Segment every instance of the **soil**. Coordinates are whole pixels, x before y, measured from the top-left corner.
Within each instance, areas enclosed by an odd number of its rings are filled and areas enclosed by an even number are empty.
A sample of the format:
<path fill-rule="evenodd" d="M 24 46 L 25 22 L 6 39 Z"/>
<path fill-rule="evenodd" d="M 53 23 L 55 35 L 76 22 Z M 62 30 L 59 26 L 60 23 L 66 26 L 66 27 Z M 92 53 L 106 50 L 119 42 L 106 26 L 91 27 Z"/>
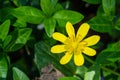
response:
<path fill-rule="evenodd" d="M 42 71 L 42 76 L 41 74 L 40 78 L 36 78 L 35 80 L 57 80 L 61 77 L 64 77 L 64 75 L 52 65 L 51 64 L 47 66 L 46 65 L 43 69 L 42 67 L 41 73 Z"/>

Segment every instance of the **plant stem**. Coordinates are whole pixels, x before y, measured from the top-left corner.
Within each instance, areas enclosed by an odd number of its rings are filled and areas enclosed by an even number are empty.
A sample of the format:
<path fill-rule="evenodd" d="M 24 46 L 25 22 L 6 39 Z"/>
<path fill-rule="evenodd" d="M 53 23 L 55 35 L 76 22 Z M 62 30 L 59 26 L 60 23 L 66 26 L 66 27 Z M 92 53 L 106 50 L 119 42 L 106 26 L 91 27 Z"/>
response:
<path fill-rule="evenodd" d="M 8 69 L 10 67 L 10 63 L 8 59 L 7 55 L 5 55 L 5 59 L 7 63 Z"/>
<path fill-rule="evenodd" d="M 120 74 L 110 69 L 105 67 L 101 67 L 102 69 L 110 72 L 115 75 L 120 76 Z"/>
<path fill-rule="evenodd" d="M 111 73 L 115 75 L 120 76 L 120 74 L 110 69 L 103 66 L 101 66 L 102 69 Z M 86 56 L 84 56 L 86 60 L 93 64 L 95 64 L 95 61 L 94 61 L 88 57 Z"/>
<path fill-rule="evenodd" d="M 27 45 L 25 45 L 25 48 L 28 55 L 30 55 L 30 52 Z"/>

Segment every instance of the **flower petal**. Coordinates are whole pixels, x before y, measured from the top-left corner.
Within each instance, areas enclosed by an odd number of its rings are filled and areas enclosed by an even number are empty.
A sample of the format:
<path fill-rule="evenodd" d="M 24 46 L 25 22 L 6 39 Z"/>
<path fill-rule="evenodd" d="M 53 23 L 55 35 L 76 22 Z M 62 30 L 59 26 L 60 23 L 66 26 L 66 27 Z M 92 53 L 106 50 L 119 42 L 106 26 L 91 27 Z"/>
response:
<path fill-rule="evenodd" d="M 68 35 L 70 38 L 74 38 L 75 36 L 75 32 L 74 28 L 70 22 L 67 22 L 66 25 L 66 30 L 68 34 Z"/>
<path fill-rule="evenodd" d="M 98 35 L 94 35 L 89 37 L 82 41 L 88 42 L 87 43 L 86 47 L 87 46 L 91 46 L 96 44 L 96 42 L 97 44 L 100 39 L 100 36 Z"/>
<path fill-rule="evenodd" d="M 90 27 L 89 24 L 85 23 L 83 23 L 79 28 L 77 32 L 76 38 L 80 41 L 86 36 L 88 32 Z"/>
<path fill-rule="evenodd" d="M 83 51 L 83 53 L 89 56 L 93 56 L 96 55 L 96 51 L 94 49 L 87 47 L 85 47 Z"/>
<path fill-rule="evenodd" d="M 56 32 L 54 33 L 53 33 L 52 37 L 56 40 L 57 40 L 63 43 L 66 41 L 67 37 L 64 35 L 60 33 Z"/>
<path fill-rule="evenodd" d="M 66 51 L 65 46 L 66 45 L 56 45 L 52 47 L 51 50 L 52 53 L 61 53 L 65 51 Z"/>
<path fill-rule="evenodd" d="M 83 53 L 78 53 L 80 54 L 74 54 L 74 61 L 75 65 L 80 66 L 84 64 L 84 58 L 82 54 Z"/>
<path fill-rule="evenodd" d="M 65 53 L 65 55 L 61 58 L 60 62 L 61 64 L 65 64 L 69 62 L 71 59 L 73 54 L 70 52 L 69 52 Z"/>

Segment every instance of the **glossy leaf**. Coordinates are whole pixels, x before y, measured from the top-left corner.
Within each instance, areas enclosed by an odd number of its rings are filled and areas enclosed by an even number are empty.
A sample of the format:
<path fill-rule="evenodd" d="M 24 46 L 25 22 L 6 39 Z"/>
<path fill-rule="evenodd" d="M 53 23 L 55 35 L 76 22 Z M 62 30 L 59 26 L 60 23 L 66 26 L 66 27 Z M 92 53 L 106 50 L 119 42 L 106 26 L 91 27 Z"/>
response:
<path fill-rule="evenodd" d="M 19 29 L 18 32 L 18 38 L 17 38 L 15 43 L 18 44 L 25 44 L 29 38 L 30 35 L 32 31 L 32 29 L 28 28 L 24 28 L 26 29 Z"/>
<path fill-rule="evenodd" d="M 108 60 L 114 62 L 120 60 L 120 49 L 119 51 L 120 46 L 120 42 L 116 42 L 116 43 L 111 44 L 112 49 L 110 49 L 113 50 L 108 57 L 107 61 Z M 110 47 L 110 46 L 109 45 L 109 47 Z M 110 51 L 110 50 L 109 50 L 109 51 Z"/>
<path fill-rule="evenodd" d="M 76 70 L 75 75 L 80 76 L 83 78 L 84 78 L 84 76 L 88 69 L 86 66 L 79 66 L 81 67 L 77 67 Z"/>
<path fill-rule="evenodd" d="M 99 6 L 97 12 L 97 16 L 103 18 L 101 19 L 105 18 L 104 19 L 111 22 L 112 25 L 114 22 L 115 21 L 113 21 L 115 17 L 114 15 L 107 15 L 104 11 L 102 6 L 103 5 Z"/>
<path fill-rule="evenodd" d="M 52 14 L 54 9 L 56 5 L 58 0 L 40 0 L 40 4 L 43 11 L 46 15 L 51 16 L 51 14 Z"/>
<path fill-rule="evenodd" d="M 56 19 L 59 25 L 59 26 L 64 27 L 65 26 L 67 21 L 72 22 L 70 23 L 75 24 L 81 21 L 84 17 L 83 15 L 77 12 L 68 10 L 61 10 L 57 12 L 56 12 L 53 17 L 54 18 Z"/>
<path fill-rule="evenodd" d="M 16 21 L 13 25 L 13 26 L 18 27 L 26 27 L 27 25 L 27 24 L 23 19 L 20 19 L 16 20 Z"/>
<path fill-rule="evenodd" d="M 6 37 L 3 43 L 3 47 L 7 46 L 10 42 L 12 40 L 12 36 L 10 35 L 6 36 Z"/>
<path fill-rule="evenodd" d="M 84 80 L 93 80 L 95 73 L 95 71 L 90 71 L 86 73 L 85 76 Z"/>
<path fill-rule="evenodd" d="M 102 0 L 102 4 L 104 12 L 108 15 L 114 15 L 115 11 L 115 1 L 117 0 Z"/>
<path fill-rule="evenodd" d="M 110 52 L 110 54 L 112 55 L 108 56 L 107 60 L 113 62 L 119 61 L 120 59 L 119 55 L 120 57 L 120 51 L 118 52 Z"/>
<path fill-rule="evenodd" d="M 43 42 L 40 42 L 36 44 L 35 47 L 35 62 L 40 69 L 46 65 L 52 62 L 52 55 L 51 57 L 52 54 L 48 51 L 50 50 L 50 46 L 49 46 Z"/>
<path fill-rule="evenodd" d="M 40 24 L 44 18 L 44 14 L 42 13 L 43 12 L 38 9 L 33 7 L 27 6 L 22 6 L 17 8 L 16 8 L 12 11 L 12 15 L 21 20 L 25 20 L 23 21 L 34 24 Z"/>
<path fill-rule="evenodd" d="M 51 37 L 51 36 L 55 29 L 56 24 L 56 20 L 52 18 L 47 18 L 49 19 L 45 19 L 44 22 L 44 27 L 46 32 L 49 37 Z"/>
<path fill-rule="evenodd" d="M 94 65 L 90 67 L 88 71 L 85 73 L 84 80 L 100 80 L 100 65 L 98 64 L 94 64 Z"/>
<path fill-rule="evenodd" d="M 74 70 L 69 66 L 65 65 L 61 65 L 59 62 L 59 57 L 57 56 L 55 56 L 55 54 L 50 53 L 50 48 L 49 44 L 46 43 L 42 41 L 38 43 L 35 45 L 35 59 L 34 60 L 38 68 L 41 70 L 41 68 L 49 64 L 53 64 L 57 69 L 61 71 L 64 75 L 71 76 L 74 74 L 75 70 Z"/>
<path fill-rule="evenodd" d="M 97 10 L 97 16 L 107 16 L 104 11 L 102 5 L 100 5 Z"/>
<path fill-rule="evenodd" d="M 104 33 L 109 32 L 107 33 L 111 34 L 113 33 L 112 29 L 113 31 L 112 21 L 108 20 L 108 17 L 102 16 L 97 16 L 93 18 L 89 21 L 88 22 L 93 30 L 95 30 L 95 31 Z"/>
<path fill-rule="evenodd" d="M 105 64 L 103 65 L 111 64 L 111 62 L 107 60 L 110 53 L 111 54 L 113 53 L 111 52 L 107 51 L 109 52 L 105 51 L 102 51 L 98 56 L 96 59 L 96 62 L 99 64 Z M 102 58 L 102 59 L 101 60 L 101 58 Z"/>
<path fill-rule="evenodd" d="M 56 5 L 53 12 L 55 13 L 56 12 L 64 9 L 61 4 L 56 4 Z"/>
<path fill-rule="evenodd" d="M 12 71 L 13 69 L 13 80 L 30 80 L 26 74 L 17 68 L 15 67 L 13 67 Z"/>
<path fill-rule="evenodd" d="M 120 53 L 119 55 L 120 49 L 119 51 L 120 43 L 120 42 L 115 43 L 109 44 L 107 48 L 100 53 L 96 59 L 96 62 L 99 64 L 110 64 L 112 60 L 113 63 L 114 62 L 120 59 Z"/>
<path fill-rule="evenodd" d="M 6 20 L 3 24 L 0 25 L 0 38 L 3 42 L 6 37 L 9 31 L 10 24 L 10 20 Z"/>
<path fill-rule="evenodd" d="M 30 35 L 31 35 L 32 30 L 29 28 L 27 28 L 23 29 L 25 28 L 14 31 L 11 35 L 12 37 L 12 39 L 9 45 L 7 45 L 4 49 L 7 51 L 15 51 L 19 49 L 25 45 L 28 40 Z"/>
<path fill-rule="evenodd" d="M 1 60 L 0 58 L 0 77 L 5 78 L 6 78 L 7 73 L 8 69 L 8 62 L 10 62 L 6 60 L 10 60 L 4 57 L 3 56 Z"/>

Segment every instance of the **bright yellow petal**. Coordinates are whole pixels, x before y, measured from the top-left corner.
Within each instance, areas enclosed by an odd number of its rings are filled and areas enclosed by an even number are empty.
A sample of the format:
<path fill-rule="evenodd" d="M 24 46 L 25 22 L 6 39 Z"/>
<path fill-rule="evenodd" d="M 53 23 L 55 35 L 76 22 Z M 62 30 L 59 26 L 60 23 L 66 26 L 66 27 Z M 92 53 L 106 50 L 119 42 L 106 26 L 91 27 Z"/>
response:
<path fill-rule="evenodd" d="M 57 40 L 63 43 L 66 41 L 67 37 L 64 35 L 60 33 L 56 32 L 54 33 L 53 33 L 52 37 L 56 40 Z"/>
<path fill-rule="evenodd" d="M 79 28 L 77 32 L 77 33 L 76 37 L 78 41 L 82 40 L 87 34 L 89 30 L 90 27 L 89 24 L 85 23 L 83 23 Z"/>
<path fill-rule="evenodd" d="M 52 53 L 61 53 L 66 51 L 65 46 L 66 45 L 56 45 L 52 47 L 51 50 Z"/>
<path fill-rule="evenodd" d="M 74 61 L 75 65 L 80 66 L 82 66 L 84 63 L 84 58 L 82 54 L 83 53 L 78 53 L 80 54 L 74 54 Z"/>
<path fill-rule="evenodd" d="M 85 47 L 83 51 L 83 53 L 89 56 L 93 56 L 96 55 L 96 51 L 94 49 L 87 47 Z"/>
<path fill-rule="evenodd" d="M 60 62 L 61 64 L 65 64 L 69 62 L 71 59 L 73 54 L 69 52 L 65 53 L 65 55 L 61 58 Z"/>
<path fill-rule="evenodd" d="M 70 22 L 67 22 L 66 26 L 66 30 L 68 34 L 68 35 L 70 38 L 74 38 L 75 36 L 75 32 L 74 28 Z"/>
<path fill-rule="evenodd" d="M 100 38 L 100 36 L 98 35 L 95 35 L 91 36 L 87 38 L 84 40 L 82 41 L 84 41 L 88 44 L 85 46 L 90 46 L 94 45 L 99 42 Z"/>

